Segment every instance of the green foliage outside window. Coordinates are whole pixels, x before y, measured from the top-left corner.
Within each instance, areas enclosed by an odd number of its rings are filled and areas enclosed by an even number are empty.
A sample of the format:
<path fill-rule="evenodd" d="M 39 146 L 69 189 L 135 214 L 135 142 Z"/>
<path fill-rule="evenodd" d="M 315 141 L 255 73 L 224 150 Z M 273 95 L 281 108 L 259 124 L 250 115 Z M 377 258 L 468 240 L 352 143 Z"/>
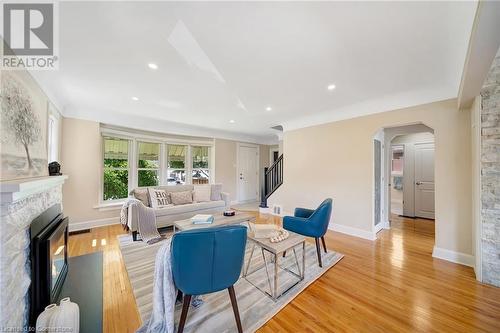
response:
<path fill-rule="evenodd" d="M 153 186 L 157 186 L 158 184 L 159 179 L 158 178 L 158 174 L 157 170 L 138 170 L 138 186 L 140 187 Z M 139 160 L 138 167 L 141 168 L 155 168 L 156 166 L 155 164 L 147 160 Z"/>
<path fill-rule="evenodd" d="M 104 159 L 104 187 L 103 200 L 109 200 L 125 198 L 128 196 L 128 170 L 112 169 L 113 168 L 127 168 L 127 160 L 119 159 Z"/>

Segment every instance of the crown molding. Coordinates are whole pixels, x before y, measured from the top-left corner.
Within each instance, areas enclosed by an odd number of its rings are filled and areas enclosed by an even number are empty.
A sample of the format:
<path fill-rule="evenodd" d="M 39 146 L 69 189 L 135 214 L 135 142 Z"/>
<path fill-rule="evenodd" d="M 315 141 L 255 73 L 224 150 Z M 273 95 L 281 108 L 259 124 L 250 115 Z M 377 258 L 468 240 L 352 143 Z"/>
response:
<path fill-rule="evenodd" d="M 279 143 L 273 135 L 265 136 L 250 135 L 215 129 L 167 121 L 159 119 L 143 116 L 91 109 L 80 110 L 76 108 L 66 107 L 62 113 L 64 117 L 74 118 L 78 119 L 94 121 L 111 125 L 146 131 L 198 137 L 214 138 L 268 145 Z"/>

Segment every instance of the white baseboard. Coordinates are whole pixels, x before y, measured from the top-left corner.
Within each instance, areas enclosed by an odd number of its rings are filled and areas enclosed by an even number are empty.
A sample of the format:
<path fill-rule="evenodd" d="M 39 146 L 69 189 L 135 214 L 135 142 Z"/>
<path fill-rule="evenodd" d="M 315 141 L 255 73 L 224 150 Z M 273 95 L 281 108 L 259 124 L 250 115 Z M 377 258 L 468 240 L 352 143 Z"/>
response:
<path fill-rule="evenodd" d="M 69 232 L 77 231 L 82 230 L 94 228 L 98 227 L 111 225 L 120 223 L 120 217 L 113 217 L 109 218 L 92 220 L 82 222 L 72 223 L 70 221 L 69 228 Z"/>
<path fill-rule="evenodd" d="M 460 264 L 471 267 L 475 267 L 475 260 L 474 256 L 467 254 L 453 251 L 441 248 L 434 246 L 432 255 L 433 257 L 441 259 Z"/>
<path fill-rule="evenodd" d="M 259 207 L 259 213 L 264 214 L 272 214 L 272 209 L 268 207 L 266 208 Z"/>
<path fill-rule="evenodd" d="M 384 228 L 384 222 L 380 222 L 379 224 L 374 226 L 374 230 L 373 233 L 376 234 Z"/>
<path fill-rule="evenodd" d="M 357 228 L 350 227 L 338 224 L 330 224 L 328 229 L 338 232 L 357 237 L 373 241 L 374 240 L 376 240 L 376 236 L 373 232 L 369 231 L 367 231 Z"/>
<path fill-rule="evenodd" d="M 390 223 L 389 221 L 385 221 L 384 223 L 383 221 L 383 229 L 388 229 L 386 230 L 390 229 Z"/>

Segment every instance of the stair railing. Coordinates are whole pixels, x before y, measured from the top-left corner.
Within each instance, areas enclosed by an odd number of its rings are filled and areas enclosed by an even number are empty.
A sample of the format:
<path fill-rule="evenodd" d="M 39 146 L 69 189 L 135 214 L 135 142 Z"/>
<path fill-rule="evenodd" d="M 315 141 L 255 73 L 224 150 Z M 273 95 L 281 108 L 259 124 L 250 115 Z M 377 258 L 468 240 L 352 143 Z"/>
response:
<path fill-rule="evenodd" d="M 283 181 L 283 154 L 269 167 L 265 167 L 264 169 L 262 185 L 261 194 L 261 202 L 260 207 L 267 208 L 267 199 L 282 185 Z"/>

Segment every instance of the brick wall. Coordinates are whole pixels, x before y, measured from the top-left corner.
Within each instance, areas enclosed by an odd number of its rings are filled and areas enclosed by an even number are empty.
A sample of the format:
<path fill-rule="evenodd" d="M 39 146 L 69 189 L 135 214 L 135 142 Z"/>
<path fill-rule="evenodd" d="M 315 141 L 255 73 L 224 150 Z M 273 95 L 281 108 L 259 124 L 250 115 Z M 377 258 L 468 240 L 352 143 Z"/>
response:
<path fill-rule="evenodd" d="M 482 249 L 482 272 L 483 282 L 498 286 L 500 286 L 500 50 L 499 50 L 488 75 L 481 92 L 482 99 L 481 112 L 481 193 L 482 237 L 481 241 Z"/>

